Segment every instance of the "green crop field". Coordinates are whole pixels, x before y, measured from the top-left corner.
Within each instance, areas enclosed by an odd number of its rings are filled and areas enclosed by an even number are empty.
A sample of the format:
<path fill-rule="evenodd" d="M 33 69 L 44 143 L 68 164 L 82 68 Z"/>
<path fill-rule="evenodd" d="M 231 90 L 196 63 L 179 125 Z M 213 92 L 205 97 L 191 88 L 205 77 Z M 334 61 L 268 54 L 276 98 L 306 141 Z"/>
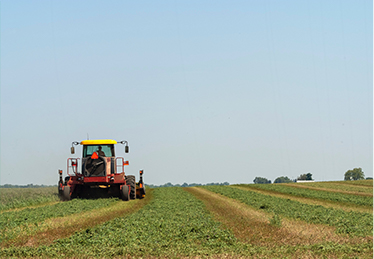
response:
<path fill-rule="evenodd" d="M 41 258 L 373 258 L 373 224 L 372 181 L 353 181 L 351 182 L 323 182 L 298 185 L 294 184 L 244 185 L 187 187 L 168 187 L 148 189 L 146 199 L 125 202 L 116 198 L 100 199 L 78 199 L 62 202 L 57 199 L 57 188 L 24 188 L 0 189 L 1 198 L 0 211 L 0 258 L 34 257 Z"/>
<path fill-rule="evenodd" d="M 58 201 L 58 196 L 56 191 L 56 187 L 44 187 L 42 188 L 0 188 L 0 211 L 3 211 L 9 209 L 19 208 L 23 208 L 29 206 L 33 206 L 49 202 L 54 202 Z"/>

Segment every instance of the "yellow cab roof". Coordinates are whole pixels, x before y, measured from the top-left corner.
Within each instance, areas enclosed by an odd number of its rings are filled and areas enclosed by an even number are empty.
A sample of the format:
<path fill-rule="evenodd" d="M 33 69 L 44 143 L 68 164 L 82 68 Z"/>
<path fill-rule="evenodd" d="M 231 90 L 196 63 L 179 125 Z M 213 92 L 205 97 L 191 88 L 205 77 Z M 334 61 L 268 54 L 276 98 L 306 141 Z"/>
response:
<path fill-rule="evenodd" d="M 79 143 L 82 145 L 94 145 L 111 144 L 117 144 L 117 141 L 108 139 L 102 139 L 100 140 L 84 140 Z"/>

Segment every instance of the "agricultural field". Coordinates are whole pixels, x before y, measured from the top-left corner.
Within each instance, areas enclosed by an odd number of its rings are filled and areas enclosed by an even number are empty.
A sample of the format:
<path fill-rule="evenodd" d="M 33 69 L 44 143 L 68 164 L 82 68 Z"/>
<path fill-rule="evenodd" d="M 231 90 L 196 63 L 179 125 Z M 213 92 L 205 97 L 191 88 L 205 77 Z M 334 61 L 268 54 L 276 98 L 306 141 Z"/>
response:
<path fill-rule="evenodd" d="M 0 188 L 0 211 L 3 211 L 9 209 L 19 208 L 23 208 L 31 206 L 36 206 L 40 204 L 44 204 L 48 202 L 59 202 L 58 196 L 56 191 L 56 187 L 44 187 L 42 188 Z"/>
<path fill-rule="evenodd" d="M 0 220 L 0 258 L 14 257 L 71 258 L 373 258 L 373 226 L 372 181 L 366 181 L 362 184 L 349 184 L 342 182 L 310 183 L 301 185 L 289 184 L 247 185 L 183 187 L 168 187 L 147 189 L 147 198 L 125 202 L 116 198 L 98 199 L 78 199 L 62 202 L 57 199 L 57 188 L 1 189 Z"/>
<path fill-rule="evenodd" d="M 331 201 L 345 204 L 350 205 L 365 206 L 372 209 L 373 203 L 373 193 L 367 193 L 357 192 L 355 193 L 351 192 L 339 191 L 330 189 L 322 188 L 311 187 L 300 184 L 259 184 L 257 185 L 251 184 L 249 185 L 242 185 L 242 186 L 250 189 L 254 189 L 267 190 L 267 191 L 288 194 L 295 196 L 310 198 L 325 201 Z"/>
<path fill-rule="evenodd" d="M 361 180 L 357 181 L 353 181 L 327 182 L 317 182 L 305 183 L 307 182 L 301 183 L 295 183 L 292 185 L 301 187 L 305 186 L 306 187 L 311 187 L 320 188 L 324 190 L 333 192 L 333 191 L 360 194 L 360 193 L 364 195 L 367 194 L 373 194 L 373 181 L 365 180 Z"/>

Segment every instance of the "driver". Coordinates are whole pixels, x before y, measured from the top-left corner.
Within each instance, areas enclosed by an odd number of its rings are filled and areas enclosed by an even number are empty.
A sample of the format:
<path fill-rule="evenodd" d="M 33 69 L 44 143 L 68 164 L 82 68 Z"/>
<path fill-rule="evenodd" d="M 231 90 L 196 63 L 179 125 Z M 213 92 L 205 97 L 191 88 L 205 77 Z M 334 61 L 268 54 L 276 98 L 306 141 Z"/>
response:
<path fill-rule="evenodd" d="M 105 157 L 105 153 L 102 151 L 102 147 L 100 146 L 99 145 L 98 150 L 97 152 L 99 156 L 101 156 Z"/>

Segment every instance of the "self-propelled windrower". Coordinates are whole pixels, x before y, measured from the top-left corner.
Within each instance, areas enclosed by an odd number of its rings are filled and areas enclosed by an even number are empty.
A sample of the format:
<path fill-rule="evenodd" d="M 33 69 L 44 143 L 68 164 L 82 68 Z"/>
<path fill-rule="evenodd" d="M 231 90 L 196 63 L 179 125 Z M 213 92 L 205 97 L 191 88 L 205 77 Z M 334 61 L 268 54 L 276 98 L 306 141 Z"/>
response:
<path fill-rule="evenodd" d="M 63 181 L 62 170 L 59 170 L 59 178 L 58 187 L 59 197 L 64 200 L 68 200 L 79 197 L 91 197 L 116 196 L 121 198 L 126 201 L 138 198 L 144 198 L 145 194 L 145 187 L 143 181 L 143 170 L 140 170 L 140 179 L 137 183 L 134 175 L 126 175 L 124 169 L 125 166 L 129 165 L 129 161 L 125 161 L 123 157 L 116 157 L 114 147 L 118 141 L 107 139 L 100 140 L 86 140 L 72 143 L 71 152 L 73 155 L 75 152 L 74 145 L 83 145 L 82 158 L 67 158 L 67 175 Z M 128 141 L 121 141 L 117 143 L 125 145 L 125 153 L 129 152 Z"/>

